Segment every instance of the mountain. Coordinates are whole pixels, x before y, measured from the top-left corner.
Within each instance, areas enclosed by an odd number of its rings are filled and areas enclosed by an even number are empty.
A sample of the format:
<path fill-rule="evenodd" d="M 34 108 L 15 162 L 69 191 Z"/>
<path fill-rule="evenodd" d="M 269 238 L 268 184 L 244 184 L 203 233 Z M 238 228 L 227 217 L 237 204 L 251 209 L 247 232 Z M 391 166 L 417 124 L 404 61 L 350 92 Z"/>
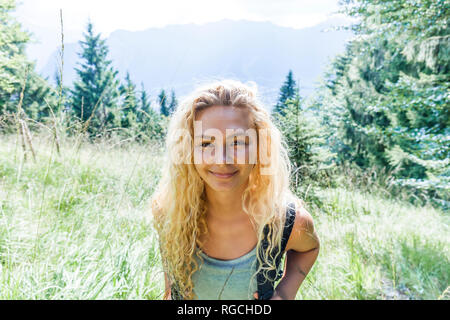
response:
<path fill-rule="evenodd" d="M 132 79 L 139 86 L 141 81 L 154 99 L 162 87 L 167 90 L 174 89 L 178 98 L 188 93 L 198 84 L 211 79 L 232 78 L 242 81 L 255 81 L 258 85 L 262 100 L 270 106 L 274 104 L 278 96 L 279 89 L 284 81 L 289 69 L 293 71 L 295 78 L 299 80 L 302 96 L 307 96 L 312 90 L 315 82 L 322 73 L 323 69 L 330 58 L 343 51 L 345 43 L 352 36 L 349 31 L 324 31 L 332 26 L 340 24 L 344 21 L 330 20 L 312 27 L 297 29 L 278 26 L 268 22 L 222 20 L 202 25 L 191 24 L 179 25 L 170 25 L 163 28 L 154 28 L 135 32 L 120 30 L 111 33 L 107 40 L 110 51 L 109 55 L 122 80 L 128 70 Z M 77 64 L 80 47 L 77 43 L 65 44 L 64 63 L 64 85 L 70 85 L 76 77 L 74 68 Z M 56 51 L 41 72 L 43 76 L 53 79 L 56 69 L 57 53 Z"/>

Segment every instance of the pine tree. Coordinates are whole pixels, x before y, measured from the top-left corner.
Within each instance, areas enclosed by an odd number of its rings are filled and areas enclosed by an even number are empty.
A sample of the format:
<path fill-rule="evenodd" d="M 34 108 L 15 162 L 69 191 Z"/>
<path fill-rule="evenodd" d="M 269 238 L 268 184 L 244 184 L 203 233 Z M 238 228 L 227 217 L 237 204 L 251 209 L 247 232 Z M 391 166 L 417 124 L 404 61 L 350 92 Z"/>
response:
<path fill-rule="evenodd" d="M 121 85 L 119 89 L 123 100 L 121 107 L 121 128 L 131 128 L 136 126 L 138 109 L 138 100 L 136 94 L 136 85 L 132 81 L 128 71 L 125 78 L 125 84 Z"/>
<path fill-rule="evenodd" d="M 348 88 L 340 93 L 346 102 L 349 115 L 344 130 L 354 138 L 352 143 L 366 160 L 360 162 L 364 166 L 376 164 L 395 168 L 398 177 L 421 179 L 429 178 L 445 171 L 450 149 L 444 142 L 449 133 L 450 116 L 449 105 L 449 85 L 450 61 L 447 54 L 450 47 L 448 28 L 448 17 L 445 13 L 448 8 L 444 1 L 413 0 L 407 3 L 397 0 L 386 2 L 377 2 L 370 0 L 360 0 L 355 3 L 351 2 L 345 7 L 347 14 L 360 19 L 354 28 L 359 36 L 349 49 L 353 57 L 346 75 L 341 83 L 348 82 Z M 360 135 L 354 135 L 359 131 Z"/>
<path fill-rule="evenodd" d="M 140 127 L 139 132 L 143 133 L 139 138 L 139 140 L 147 139 L 162 144 L 164 140 L 168 124 L 168 120 L 169 118 L 160 113 L 156 112 L 152 107 L 147 94 L 144 87 L 143 83 L 141 83 L 141 93 L 139 103 L 138 122 Z"/>
<path fill-rule="evenodd" d="M 283 114 L 286 107 L 286 103 L 288 99 L 296 99 L 299 93 L 298 91 L 297 84 L 293 77 L 293 74 L 291 70 L 289 70 L 288 74 L 284 83 L 280 89 L 280 93 L 277 104 L 276 104 L 274 108 L 273 113 L 278 113 Z"/>
<path fill-rule="evenodd" d="M 100 34 L 94 34 L 92 22 L 88 21 L 87 30 L 84 34 L 84 41 L 80 41 L 81 51 L 78 56 L 84 61 L 80 63 L 80 67 L 76 69 L 78 78 L 75 82 L 72 92 L 72 110 L 75 116 L 84 122 L 91 118 L 88 129 L 92 133 L 120 125 L 120 119 L 117 119 L 117 102 L 119 94 L 118 89 L 119 82 L 117 79 L 117 72 L 110 66 L 112 62 L 106 58 L 109 50 L 104 39 L 102 39 Z"/>
<path fill-rule="evenodd" d="M 16 4 L 14 0 L 0 0 L 0 103 L 0 116 L 6 113 L 11 113 L 16 112 L 22 90 L 24 89 L 22 105 L 21 110 L 29 117 L 35 120 L 41 121 L 48 110 L 47 103 L 55 109 L 55 93 L 47 82 L 34 71 L 34 63 L 28 61 L 25 53 L 26 45 L 30 39 L 30 35 L 27 32 L 23 31 L 21 26 L 11 14 L 16 9 Z"/>
<path fill-rule="evenodd" d="M 173 113 L 175 110 L 178 104 L 178 102 L 176 98 L 175 92 L 173 89 L 171 92 L 171 98 L 170 103 L 168 109 L 169 115 Z"/>
<path fill-rule="evenodd" d="M 148 95 L 144 87 L 144 85 L 141 81 L 141 89 L 139 103 L 139 110 L 137 116 L 137 121 L 141 124 L 144 120 L 152 110 L 151 109 L 151 104 L 150 104 Z"/>
<path fill-rule="evenodd" d="M 295 181 L 291 181 L 297 193 L 301 194 L 302 197 L 309 196 L 313 196 L 314 192 L 306 194 L 311 186 L 319 186 L 327 181 L 323 178 L 326 170 L 333 166 L 332 159 L 332 155 L 325 146 L 325 132 L 324 128 L 320 126 L 319 120 L 310 113 L 304 105 L 304 103 L 299 93 L 299 87 L 295 89 L 297 93 L 294 98 L 288 98 L 285 102 L 285 106 L 282 113 L 274 113 L 274 120 L 282 135 L 288 149 L 290 160 L 294 167 L 292 176 Z"/>
<path fill-rule="evenodd" d="M 446 1 L 411 0 L 406 3 L 400 0 L 385 1 L 363 0 L 343 0 L 344 12 L 355 18 L 357 22 L 351 27 L 357 36 L 346 46 L 346 53 L 335 58 L 315 102 L 332 132 L 327 140 L 336 153 L 340 162 L 349 161 L 363 168 L 375 167 L 387 169 L 397 178 L 393 183 L 427 189 L 433 199 L 449 204 L 448 197 L 443 195 L 450 184 L 448 167 L 450 151 L 448 142 L 450 118 L 449 74 L 450 70 L 448 20 Z"/>
<path fill-rule="evenodd" d="M 166 92 L 163 88 L 158 96 L 160 108 L 160 113 L 165 116 L 169 116 L 170 114 L 168 107 Z"/>

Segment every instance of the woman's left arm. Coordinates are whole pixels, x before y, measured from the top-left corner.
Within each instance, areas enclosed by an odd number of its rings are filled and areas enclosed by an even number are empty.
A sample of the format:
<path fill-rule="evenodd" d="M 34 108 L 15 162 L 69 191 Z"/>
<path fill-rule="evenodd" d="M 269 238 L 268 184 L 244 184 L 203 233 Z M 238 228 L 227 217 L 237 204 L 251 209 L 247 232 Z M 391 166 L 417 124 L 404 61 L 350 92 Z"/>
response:
<path fill-rule="evenodd" d="M 275 290 L 272 299 L 277 300 L 281 299 L 292 300 L 294 299 L 301 284 L 317 259 L 320 244 L 319 239 L 314 229 L 314 225 L 312 217 L 305 208 L 301 207 L 296 209 L 296 216 L 293 228 L 289 239 L 286 248 L 285 271 L 283 276 Z"/>

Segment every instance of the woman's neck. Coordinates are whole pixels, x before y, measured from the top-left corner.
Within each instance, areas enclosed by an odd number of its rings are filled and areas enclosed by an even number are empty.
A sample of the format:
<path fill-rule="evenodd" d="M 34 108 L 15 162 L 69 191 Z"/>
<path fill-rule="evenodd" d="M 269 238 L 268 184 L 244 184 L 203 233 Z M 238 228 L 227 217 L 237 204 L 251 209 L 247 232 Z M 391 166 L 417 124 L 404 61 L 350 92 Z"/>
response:
<path fill-rule="evenodd" d="M 207 186 L 205 190 L 206 194 L 207 214 L 211 219 L 220 220 L 225 222 L 235 220 L 241 218 L 245 215 L 242 204 L 242 196 L 247 184 L 243 184 L 242 186 L 233 190 L 219 192 L 212 189 Z"/>

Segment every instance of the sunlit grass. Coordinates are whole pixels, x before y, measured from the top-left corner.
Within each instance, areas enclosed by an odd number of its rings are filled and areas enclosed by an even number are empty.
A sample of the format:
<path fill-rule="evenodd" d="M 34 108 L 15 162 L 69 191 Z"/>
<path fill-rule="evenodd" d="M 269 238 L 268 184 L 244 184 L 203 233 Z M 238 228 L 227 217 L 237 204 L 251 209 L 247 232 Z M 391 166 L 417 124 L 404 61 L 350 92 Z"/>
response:
<path fill-rule="evenodd" d="M 72 153 L 73 141 L 67 141 L 60 158 L 45 137 L 35 140 L 38 152 L 36 164 L 30 159 L 24 163 L 21 154 L 22 150 L 16 150 L 13 137 L 2 137 L 0 147 L 0 299 L 158 299 L 162 291 L 162 276 L 160 268 L 159 255 L 146 201 L 153 191 L 159 165 L 159 158 L 151 148 L 133 146 L 132 150 L 116 148 L 108 150 L 107 146 L 84 145 L 79 152 Z"/>
<path fill-rule="evenodd" d="M 298 294 L 297 298 L 312 299 L 427 299 L 449 298 L 448 294 L 442 295 L 449 285 L 450 280 L 449 229 L 449 217 L 437 210 L 430 207 L 417 208 L 407 203 L 384 199 L 365 193 L 340 189 L 329 189 L 319 192 L 325 204 L 323 208 L 312 211 L 321 241 L 321 251 L 317 262 Z"/>
<path fill-rule="evenodd" d="M 92 144 L 84 143 L 78 151 L 74 140 L 66 139 L 61 142 L 61 156 L 56 153 L 51 137 L 42 134 L 32 137 L 37 158 L 35 163 L 30 156 L 24 161 L 21 147 L 16 147 L 15 136 L 0 136 L 0 299 L 161 299 L 164 285 L 156 234 L 152 226 L 148 201 L 159 178 L 161 163 L 161 148 L 150 145 L 139 145 L 127 142 L 118 145 L 111 142 Z M 321 208 L 310 208 L 321 240 L 321 251 L 317 261 L 298 293 L 297 299 L 448 299 L 449 273 L 449 218 L 444 213 L 429 207 L 418 208 L 404 202 L 384 199 L 375 195 L 342 189 L 326 189 L 318 193 L 324 204 Z"/>

